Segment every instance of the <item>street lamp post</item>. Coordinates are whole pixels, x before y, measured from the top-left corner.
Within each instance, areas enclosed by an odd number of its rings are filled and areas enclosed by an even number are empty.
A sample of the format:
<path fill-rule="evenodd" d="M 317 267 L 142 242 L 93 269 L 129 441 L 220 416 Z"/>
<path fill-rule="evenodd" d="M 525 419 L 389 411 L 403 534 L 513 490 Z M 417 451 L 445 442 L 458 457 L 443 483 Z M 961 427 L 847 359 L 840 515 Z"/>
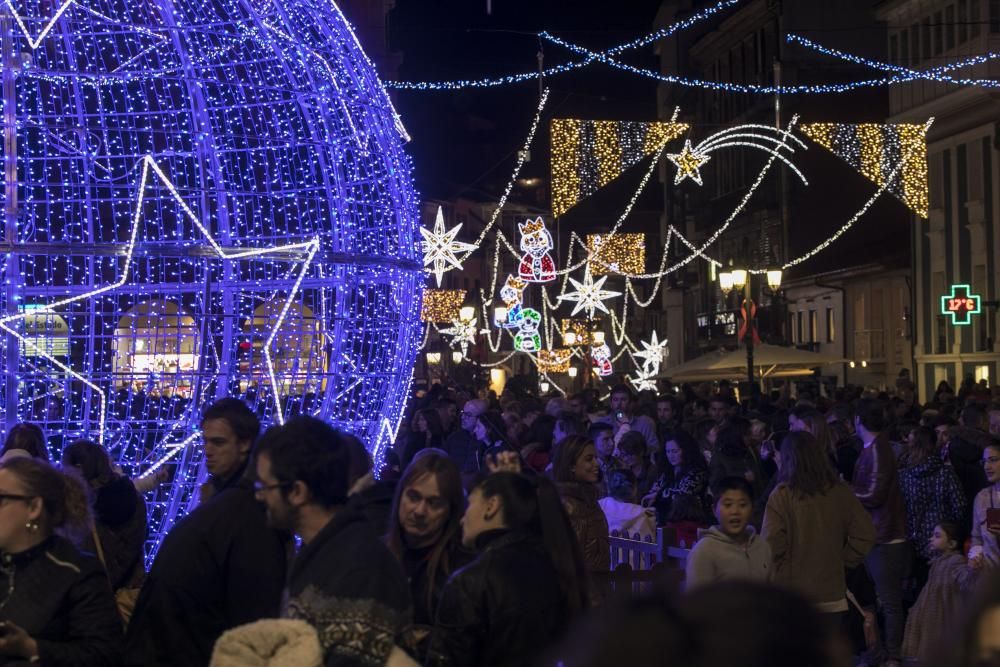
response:
<path fill-rule="evenodd" d="M 754 330 L 756 318 L 756 311 L 752 296 L 750 271 L 738 268 L 719 273 L 719 285 L 726 297 L 734 289 L 743 290 L 743 302 L 742 307 L 746 329 L 743 334 L 747 355 L 747 377 L 750 388 L 755 384 L 754 361 Z M 782 273 L 781 269 L 771 268 L 765 272 L 768 287 L 775 292 L 780 288 Z"/>

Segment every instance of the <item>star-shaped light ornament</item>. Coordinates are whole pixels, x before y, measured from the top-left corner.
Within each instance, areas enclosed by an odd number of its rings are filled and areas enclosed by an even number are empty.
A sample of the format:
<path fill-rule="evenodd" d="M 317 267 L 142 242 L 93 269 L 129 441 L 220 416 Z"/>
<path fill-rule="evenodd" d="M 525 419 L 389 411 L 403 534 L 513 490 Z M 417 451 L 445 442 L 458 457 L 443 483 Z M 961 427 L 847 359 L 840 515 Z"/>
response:
<path fill-rule="evenodd" d="M 454 346 L 460 346 L 462 351 L 463 357 L 467 356 L 468 346 L 475 343 L 475 339 L 478 332 L 477 318 L 473 318 L 468 320 L 453 320 L 451 327 L 439 330 L 441 334 L 452 336 L 451 344 Z"/>
<path fill-rule="evenodd" d="M 698 152 L 692 145 L 690 139 L 687 139 L 681 153 L 667 154 L 667 158 L 677 167 L 674 184 L 679 184 L 687 178 L 690 178 L 700 186 L 702 185 L 702 179 L 700 173 L 700 167 L 707 163 L 711 158 L 707 153 Z"/>
<path fill-rule="evenodd" d="M 658 391 L 657 385 L 653 376 L 641 371 L 637 373 L 636 377 L 629 376 L 629 381 L 635 388 L 638 393 L 646 390 Z"/>
<path fill-rule="evenodd" d="M 669 340 L 659 341 L 656 331 L 653 331 L 650 341 L 640 341 L 643 348 L 640 352 L 635 352 L 632 356 L 636 359 L 642 359 L 642 375 L 653 376 L 659 373 L 660 367 L 668 353 L 667 345 Z"/>
<path fill-rule="evenodd" d="M 424 255 L 424 266 L 434 265 L 428 272 L 435 274 L 437 286 L 440 287 L 442 274 L 453 268 L 461 269 L 462 265 L 455 254 L 474 250 L 479 246 L 455 240 L 455 239 L 463 224 L 459 224 L 446 231 L 442 209 L 440 206 L 437 211 L 435 223 L 432 231 L 421 227 L 420 232 L 423 237 L 422 248 Z"/>
<path fill-rule="evenodd" d="M 607 275 L 603 276 L 595 283 L 592 277 L 589 264 L 585 272 L 584 279 L 582 283 L 572 278 L 568 278 L 577 291 L 567 293 L 558 297 L 561 300 L 577 302 L 570 315 L 574 315 L 581 310 L 586 310 L 588 317 L 592 318 L 596 309 L 606 313 L 610 312 L 602 301 L 621 295 L 621 293 L 602 289 L 604 282 L 608 279 Z"/>

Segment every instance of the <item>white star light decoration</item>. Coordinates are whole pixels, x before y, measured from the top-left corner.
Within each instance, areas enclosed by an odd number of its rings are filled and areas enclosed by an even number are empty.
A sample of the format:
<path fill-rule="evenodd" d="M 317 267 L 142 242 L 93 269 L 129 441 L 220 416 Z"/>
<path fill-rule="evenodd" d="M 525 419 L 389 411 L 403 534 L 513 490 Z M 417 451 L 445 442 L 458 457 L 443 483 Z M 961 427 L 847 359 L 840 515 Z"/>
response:
<path fill-rule="evenodd" d="M 681 153 L 667 154 L 667 158 L 677 167 L 674 183 L 676 185 L 682 183 L 686 178 L 690 178 L 699 185 L 703 184 L 699 168 L 710 160 L 710 156 L 700 152 L 692 146 L 690 139 L 686 139 Z"/>
<path fill-rule="evenodd" d="M 148 155 L 143 158 L 143 167 L 122 274 L 116 282 L 79 295 L 55 301 L 31 312 L 33 316 L 43 312 L 53 313 L 58 308 L 117 290 L 127 282 L 134 258 L 146 187 L 152 170 L 169 191 L 186 216 L 206 239 L 219 258 L 226 260 L 248 259 L 265 255 L 286 255 L 291 252 L 299 258 L 284 260 L 302 263 L 293 287 L 286 298 L 279 316 L 263 347 L 265 360 L 275 401 L 279 423 L 284 423 L 277 381 L 270 353 L 270 348 L 298 290 L 320 245 L 319 237 L 303 242 L 265 248 L 254 248 L 226 249 L 219 244 L 182 198 L 166 175 L 152 157 Z M 9 315 L 0 319 L 0 328 L 16 338 L 54 366 L 91 388 L 99 397 L 100 403 L 97 442 L 103 444 L 107 406 L 106 392 L 90 380 L 47 352 L 30 338 L 26 337 L 10 326 L 13 322 L 24 319 L 30 314 L 26 312 Z M 168 455 L 174 455 L 193 440 L 189 438 L 175 445 Z M 166 460 L 160 460 L 157 465 L 161 465 Z"/>
<path fill-rule="evenodd" d="M 569 280 L 577 290 L 558 296 L 559 300 L 572 301 L 576 302 L 571 315 L 575 315 L 581 310 L 586 310 L 588 317 L 592 318 L 596 309 L 606 313 L 610 312 L 602 301 L 621 295 L 622 293 L 601 289 L 608 276 L 602 276 L 595 284 L 588 264 L 585 272 L 584 279 L 582 283 L 570 277 Z"/>
<path fill-rule="evenodd" d="M 453 346 L 458 345 L 461 347 L 463 356 L 467 356 L 468 345 L 475 343 L 475 338 L 478 332 L 477 319 L 473 318 L 469 320 L 453 320 L 451 327 L 439 331 L 443 334 L 453 336 L 451 343 Z"/>
<path fill-rule="evenodd" d="M 640 370 L 634 378 L 629 376 L 629 381 L 635 388 L 638 393 L 646 390 L 657 391 L 657 386 L 655 380 L 652 376 L 641 371 Z"/>
<path fill-rule="evenodd" d="M 442 274 L 454 268 L 461 269 L 462 265 L 456 257 L 456 253 L 475 250 L 478 246 L 472 244 L 456 241 L 455 238 L 462 227 L 461 223 L 446 231 L 442 209 L 439 205 L 437 212 L 435 223 L 432 231 L 421 226 L 420 231 L 424 239 L 422 245 L 424 256 L 424 266 L 434 265 L 428 272 L 435 274 L 437 284 L 440 288 Z"/>
<path fill-rule="evenodd" d="M 636 359 L 642 359 L 642 365 L 641 375 L 648 376 L 654 376 L 659 373 L 660 367 L 663 362 L 665 357 L 668 352 L 667 348 L 668 340 L 659 341 L 656 331 L 653 331 L 650 341 L 640 341 L 643 348 L 644 349 L 631 355 Z"/>

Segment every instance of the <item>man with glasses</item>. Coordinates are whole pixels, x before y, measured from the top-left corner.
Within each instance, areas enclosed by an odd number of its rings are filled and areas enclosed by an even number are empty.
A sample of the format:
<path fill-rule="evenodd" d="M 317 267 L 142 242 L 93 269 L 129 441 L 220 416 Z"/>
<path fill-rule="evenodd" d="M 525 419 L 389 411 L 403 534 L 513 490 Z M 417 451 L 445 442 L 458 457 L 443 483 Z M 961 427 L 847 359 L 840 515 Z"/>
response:
<path fill-rule="evenodd" d="M 301 416 L 268 430 L 261 440 L 256 460 L 256 497 L 265 505 L 268 522 L 274 529 L 292 531 L 303 541 L 290 569 L 282 617 L 307 621 L 316 628 L 327 665 L 385 665 L 398 637 L 411 623 L 410 588 L 396 559 L 374 533 L 363 515 L 348 504 L 348 448 L 343 434 L 316 418 Z"/>
<path fill-rule="evenodd" d="M 456 464 L 463 476 L 473 475 L 479 472 L 478 452 L 479 443 L 474 434 L 478 418 L 487 411 L 488 405 L 486 401 L 479 399 L 473 399 L 466 402 L 459 414 L 460 428 L 455 430 L 445 441 L 442 448 Z"/>
<path fill-rule="evenodd" d="M 247 465 L 260 429 L 258 418 L 241 400 L 229 398 L 218 401 L 205 410 L 201 424 L 207 468 L 211 476 L 202 504 L 177 524 L 164 539 L 141 591 L 126 635 L 125 665 L 195 667 L 208 665 L 215 642 L 225 630 L 278 614 L 284 582 L 287 540 L 267 526 L 264 510 L 254 498 L 252 466 Z"/>

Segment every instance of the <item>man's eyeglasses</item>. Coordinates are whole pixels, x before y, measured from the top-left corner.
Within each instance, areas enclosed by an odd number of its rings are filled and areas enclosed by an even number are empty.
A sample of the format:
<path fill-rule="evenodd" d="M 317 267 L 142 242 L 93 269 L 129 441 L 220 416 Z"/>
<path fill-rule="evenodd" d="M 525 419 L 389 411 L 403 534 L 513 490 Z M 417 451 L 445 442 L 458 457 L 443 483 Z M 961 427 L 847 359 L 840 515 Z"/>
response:
<path fill-rule="evenodd" d="M 253 487 L 255 493 L 261 493 L 266 491 L 270 491 L 276 489 L 280 489 L 290 487 L 293 483 L 288 482 L 271 484 L 267 485 L 263 484 L 258 481 L 254 483 Z"/>
<path fill-rule="evenodd" d="M 460 417 L 473 419 L 479 417 L 476 414 L 463 411 L 460 413 Z"/>

